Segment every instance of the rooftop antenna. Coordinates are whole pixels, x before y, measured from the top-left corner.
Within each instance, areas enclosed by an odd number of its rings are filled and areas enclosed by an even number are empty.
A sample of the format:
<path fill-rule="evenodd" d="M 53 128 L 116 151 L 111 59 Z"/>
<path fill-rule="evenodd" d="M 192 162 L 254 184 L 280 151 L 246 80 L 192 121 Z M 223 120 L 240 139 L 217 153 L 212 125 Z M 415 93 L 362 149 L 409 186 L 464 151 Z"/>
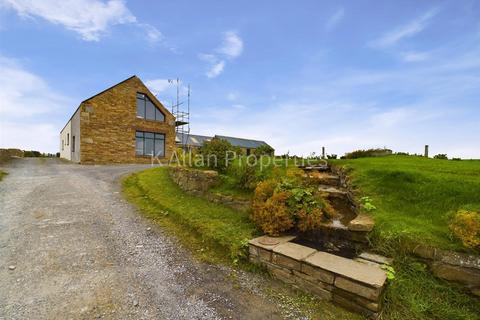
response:
<path fill-rule="evenodd" d="M 185 103 L 181 101 L 180 86 L 181 82 L 178 77 L 175 79 L 168 79 L 168 83 L 176 84 L 176 102 L 174 105 L 172 101 L 172 113 L 175 118 L 175 125 L 176 137 L 180 140 L 178 144 L 182 149 L 186 150 L 188 143 L 190 131 L 190 119 L 189 121 L 190 113 L 190 85 L 188 85 L 187 96 L 187 111 L 182 110 L 181 106 Z"/>

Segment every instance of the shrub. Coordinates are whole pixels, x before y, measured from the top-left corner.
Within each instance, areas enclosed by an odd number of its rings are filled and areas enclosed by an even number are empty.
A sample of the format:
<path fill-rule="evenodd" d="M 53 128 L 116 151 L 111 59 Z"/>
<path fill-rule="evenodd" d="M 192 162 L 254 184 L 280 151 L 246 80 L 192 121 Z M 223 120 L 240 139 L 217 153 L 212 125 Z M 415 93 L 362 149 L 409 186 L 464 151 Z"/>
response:
<path fill-rule="evenodd" d="M 268 145 L 261 145 L 261 146 L 255 149 L 253 153 L 256 157 L 268 155 L 266 156 L 273 156 L 274 152 L 274 149 Z"/>
<path fill-rule="evenodd" d="M 359 150 L 358 150 L 348 153 L 345 154 L 345 159 L 353 159 L 367 157 L 375 157 L 391 155 L 392 154 L 392 150 L 384 148 L 385 149 L 378 148 L 377 149 Z"/>
<path fill-rule="evenodd" d="M 337 155 L 335 154 L 329 154 L 331 155 L 327 155 L 327 159 L 337 159 Z"/>
<path fill-rule="evenodd" d="M 239 154 L 239 149 L 232 146 L 227 140 L 215 138 L 210 141 L 204 143 L 200 150 L 200 151 L 204 157 L 204 165 L 212 169 L 215 169 L 221 172 L 225 172 L 230 162 L 235 156 Z"/>
<path fill-rule="evenodd" d="M 471 248 L 480 248 L 480 211 L 462 210 L 458 210 L 454 216 L 449 226 L 454 235 L 459 239 L 460 239 L 465 246 Z"/>
<path fill-rule="evenodd" d="M 448 158 L 446 154 L 438 154 L 434 156 L 434 159 L 438 159 L 447 160 Z"/>
<path fill-rule="evenodd" d="M 293 229 L 300 231 L 305 231 L 312 230 L 320 226 L 323 221 L 334 216 L 335 212 L 327 200 L 325 200 L 316 188 L 305 186 L 302 179 L 298 177 L 296 172 L 291 172 L 288 176 L 281 179 L 269 179 L 259 183 L 255 190 L 252 207 L 252 219 L 267 235 L 277 236 L 283 232 Z"/>

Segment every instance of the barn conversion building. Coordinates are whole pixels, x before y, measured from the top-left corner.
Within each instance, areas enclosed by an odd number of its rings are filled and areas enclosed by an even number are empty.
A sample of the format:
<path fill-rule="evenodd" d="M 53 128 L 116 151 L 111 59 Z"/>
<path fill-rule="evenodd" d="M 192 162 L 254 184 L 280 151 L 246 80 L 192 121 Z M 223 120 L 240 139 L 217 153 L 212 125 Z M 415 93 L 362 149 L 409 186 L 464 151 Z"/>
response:
<path fill-rule="evenodd" d="M 73 162 L 88 163 L 149 163 L 153 154 L 160 159 L 168 159 L 175 148 L 175 120 L 172 114 L 163 106 L 138 77 L 133 76 L 81 102 L 79 106 L 60 133 L 60 156 Z"/>
<path fill-rule="evenodd" d="M 74 113 L 60 133 L 60 157 L 78 163 L 150 163 L 153 155 L 161 161 L 167 161 L 177 147 L 198 148 L 202 146 L 205 141 L 209 141 L 213 138 L 225 139 L 233 145 L 242 148 L 245 154 L 250 154 L 256 147 L 267 144 L 265 142 L 217 135 L 213 137 L 193 135 L 176 135 L 176 119 L 168 109 L 157 99 L 137 76 L 133 76 L 81 102 Z"/>

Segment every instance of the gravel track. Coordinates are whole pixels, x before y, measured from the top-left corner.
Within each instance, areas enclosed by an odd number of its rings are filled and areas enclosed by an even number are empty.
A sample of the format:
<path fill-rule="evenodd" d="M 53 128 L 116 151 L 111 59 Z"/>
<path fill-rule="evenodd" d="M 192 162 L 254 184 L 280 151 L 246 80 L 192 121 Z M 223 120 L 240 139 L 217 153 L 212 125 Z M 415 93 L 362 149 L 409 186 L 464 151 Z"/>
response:
<path fill-rule="evenodd" d="M 67 163 L 57 159 L 31 159 L 17 159 L 3 169 L 9 173 L 0 184 L 0 319 L 90 319 L 95 318 L 120 319 L 281 319 L 280 307 L 255 288 L 263 286 L 266 280 L 254 275 L 197 262 L 173 239 L 140 215 L 120 194 L 119 178 L 124 174 L 148 167 L 144 165 L 86 166 Z"/>

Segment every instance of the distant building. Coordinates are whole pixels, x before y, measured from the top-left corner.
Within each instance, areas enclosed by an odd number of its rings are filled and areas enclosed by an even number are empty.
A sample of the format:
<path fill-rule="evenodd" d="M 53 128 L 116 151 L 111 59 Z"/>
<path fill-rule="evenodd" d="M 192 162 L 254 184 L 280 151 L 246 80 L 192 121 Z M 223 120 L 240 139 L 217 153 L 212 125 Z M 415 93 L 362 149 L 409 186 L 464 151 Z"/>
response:
<path fill-rule="evenodd" d="M 79 106 L 60 133 L 60 156 L 71 161 L 82 163 L 149 163 L 153 154 L 160 159 L 168 159 L 175 148 L 175 118 L 156 98 L 138 77 L 133 76 L 81 102 Z"/>
<path fill-rule="evenodd" d="M 239 148 L 247 155 L 251 154 L 257 148 L 264 145 L 269 146 L 266 142 L 258 140 L 247 139 L 220 135 L 210 136 L 195 135 L 191 134 L 187 136 L 185 135 L 177 134 L 176 141 L 178 145 L 184 145 L 188 148 L 197 149 L 203 146 L 204 142 L 210 141 L 213 139 L 222 139 L 227 141 L 234 146 Z M 182 143 L 182 136 L 184 140 Z"/>

